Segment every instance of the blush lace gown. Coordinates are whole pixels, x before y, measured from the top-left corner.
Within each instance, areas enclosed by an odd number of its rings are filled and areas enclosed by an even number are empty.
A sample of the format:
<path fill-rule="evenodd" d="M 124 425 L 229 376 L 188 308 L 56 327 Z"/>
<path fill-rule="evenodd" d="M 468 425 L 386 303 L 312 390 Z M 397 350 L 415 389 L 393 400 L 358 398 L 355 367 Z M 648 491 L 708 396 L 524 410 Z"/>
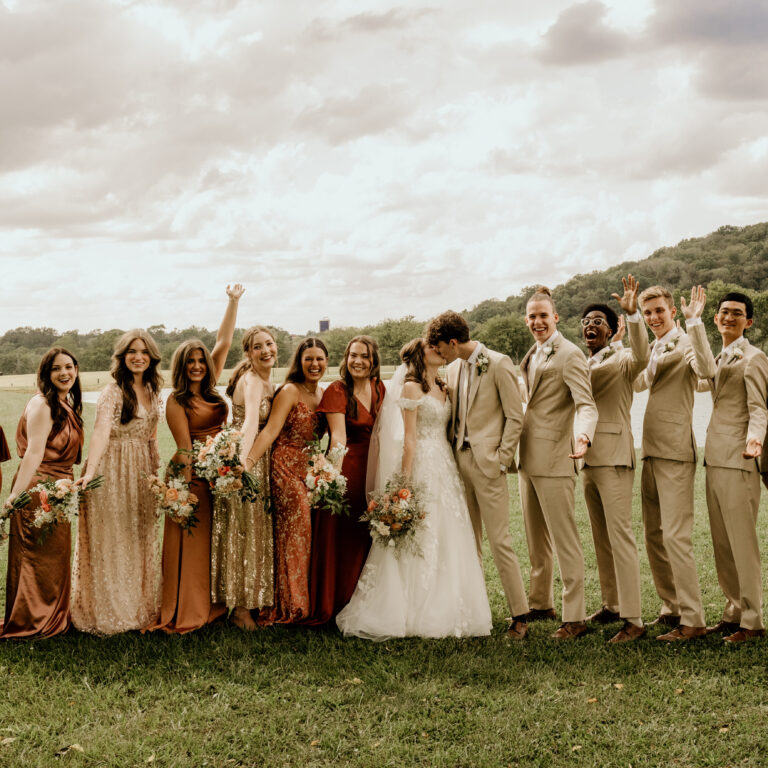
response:
<path fill-rule="evenodd" d="M 478 557 L 463 488 L 446 432 L 451 409 L 449 399 L 441 402 L 428 394 L 416 400 L 401 398 L 397 404 L 404 409 L 417 409 L 417 438 L 411 478 L 420 490 L 427 516 L 414 537 L 420 552 L 409 550 L 398 551 L 378 544 L 373 545 L 350 603 L 337 615 L 337 623 L 343 634 L 381 641 L 393 637 L 416 636 L 428 638 L 490 635 L 492 622 L 482 568 Z"/>

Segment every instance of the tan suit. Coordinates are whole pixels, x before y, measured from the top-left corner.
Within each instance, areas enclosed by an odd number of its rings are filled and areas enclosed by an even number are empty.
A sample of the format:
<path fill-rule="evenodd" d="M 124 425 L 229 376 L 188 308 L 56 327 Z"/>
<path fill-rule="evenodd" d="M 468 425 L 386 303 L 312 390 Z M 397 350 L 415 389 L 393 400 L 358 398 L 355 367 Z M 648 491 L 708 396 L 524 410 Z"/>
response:
<path fill-rule="evenodd" d="M 591 389 L 599 415 L 594 441 L 586 453 L 582 477 L 586 504 L 589 512 L 599 574 L 603 604 L 625 618 L 641 618 L 640 568 L 637 547 L 632 526 L 632 495 L 635 461 L 635 450 L 631 427 L 630 411 L 633 399 L 633 382 L 647 364 L 650 352 L 645 324 L 640 321 L 628 323 L 630 349 L 611 351 L 598 362 L 590 366 Z"/>
<path fill-rule="evenodd" d="M 563 622 L 585 621 L 586 615 L 584 596 L 584 562 L 574 511 L 576 462 L 568 456 L 574 451 L 574 415 L 576 434 L 584 434 L 592 441 L 598 420 L 598 414 L 592 397 L 586 360 L 581 350 L 558 333 L 556 338 L 545 343 L 544 348 L 554 343 L 554 353 L 537 365 L 532 384 L 528 382 L 528 368 L 537 346 L 529 350 L 521 365 L 524 393 L 527 403 L 520 443 L 520 489 L 531 567 L 529 598 L 532 609 L 553 608 L 553 546 L 558 559 L 563 585 Z"/>
<path fill-rule="evenodd" d="M 768 396 L 768 358 L 745 339 L 740 344 L 743 354 L 741 358 L 725 353 L 714 378 L 699 381 L 699 389 L 712 391 L 713 407 L 705 445 L 706 493 L 718 580 L 726 598 L 723 620 L 740 624 L 744 629 L 763 629 L 761 565 L 756 525 L 760 496 L 759 461 L 741 457 L 749 438 L 764 440 L 768 423 L 766 400 Z"/>
<path fill-rule="evenodd" d="M 459 417 L 460 407 L 457 396 L 461 368 L 468 365 L 460 358 L 447 367 L 447 383 L 451 394 L 453 411 L 449 427 L 449 439 L 454 444 L 456 459 L 464 485 L 479 557 L 481 553 L 482 531 L 484 524 L 512 617 L 528 613 L 528 605 L 518 560 L 514 552 L 509 526 L 509 496 L 506 473 L 501 470 L 502 464 L 511 472 L 515 471 L 515 457 L 523 420 L 522 407 L 515 369 L 508 357 L 479 345 L 479 351 L 488 361 L 486 370 L 479 373 L 476 365 L 470 365 L 464 380 L 466 391 L 466 424 L 462 424 Z M 456 437 L 460 434 L 467 439 L 456 445 Z"/>
<path fill-rule="evenodd" d="M 715 376 L 714 363 L 707 342 L 703 323 L 689 328 L 689 335 L 679 332 L 669 351 L 665 351 L 658 360 L 654 375 L 647 367 L 635 382 L 635 391 L 650 390 L 643 425 L 642 456 L 644 460 L 641 482 L 642 510 L 647 552 L 656 589 L 663 603 L 661 614 L 679 615 L 683 626 L 700 627 L 705 625 L 691 537 L 693 525 L 693 488 L 697 457 L 692 421 L 694 391 L 698 379 Z"/>

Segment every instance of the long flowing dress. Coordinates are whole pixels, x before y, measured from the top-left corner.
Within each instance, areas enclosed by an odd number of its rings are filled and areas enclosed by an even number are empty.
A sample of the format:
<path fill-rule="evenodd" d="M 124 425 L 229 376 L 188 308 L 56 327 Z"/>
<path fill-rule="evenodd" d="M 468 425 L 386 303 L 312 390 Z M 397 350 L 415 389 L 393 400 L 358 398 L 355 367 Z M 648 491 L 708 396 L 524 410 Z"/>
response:
<path fill-rule="evenodd" d="M 178 524 L 165 517 L 162 556 L 162 595 L 159 621 L 151 629 L 161 629 L 167 632 L 185 633 L 199 628 L 223 616 L 226 612 L 225 604 L 211 599 L 210 565 L 211 561 L 212 495 L 207 480 L 195 477 L 194 470 L 189 490 L 198 497 L 197 523 L 188 533 Z M 220 432 L 227 416 L 227 405 L 223 402 L 209 402 L 195 395 L 185 409 L 192 441 L 201 441 Z"/>
<path fill-rule="evenodd" d="M 71 528 L 70 523 L 60 523 L 54 526 L 51 533 L 40 543 L 40 530 L 32 525 L 33 511 L 38 505 L 38 498 L 35 494 L 29 506 L 11 516 L 6 584 L 6 601 L 4 622 L 0 628 L 0 638 L 40 636 L 47 637 L 66 632 L 70 625 L 70 574 Z M 61 429 L 48 437 L 42 461 L 28 488 L 38 483 L 41 478 L 73 479 L 72 465 L 80 462 L 83 439 L 83 430 L 67 403 L 62 403 L 66 413 L 66 419 Z M 19 422 L 16 435 L 18 455 L 23 458 L 28 446 L 26 408 Z"/>
<path fill-rule="evenodd" d="M 309 573 L 311 538 L 311 511 L 304 481 L 308 464 L 308 442 L 314 439 L 318 416 L 304 403 L 300 401 L 289 412 L 284 425 L 273 446 L 271 464 L 271 483 L 274 514 L 275 540 L 275 598 L 273 607 L 259 614 L 258 623 L 293 623 L 305 620 L 310 615 Z"/>
<path fill-rule="evenodd" d="M 0 425 L 0 463 L 6 462 L 11 459 L 11 456 L 4 432 L 2 427 Z"/>
<path fill-rule="evenodd" d="M 274 599 L 274 538 L 272 517 L 268 508 L 270 495 L 270 461 L 271 451 L 267 450 L 252 470 L 259 484 L 260 494 L 256 502 L 246 502 L 236 496 L 228 496 L 217 500 L 214 511 L 211 544 L 211 600 L 225 603 L 228 608 L 240 607 L 253 610 L 272 606 Z M 266 425 L 271 410 L 272 394 L 262 397 L 259 409 L 259 430 Z M 233 428 L 242 429 L 245 418 L 245 406 L 233 403 Z"/>
<path fill-rule="evenodd" d="M 330 621 L 349 601 L 359 578 L 371 544 L 368 526 L 359 519 L 367 507 L 366 488 L 366 475 L 371 437 L 377 414 L 386 392 L 383 382 L 371 380 L 371 411 L 367 410 L 358 399 L 356 418 L 347 415 L 347 390 L 342 381 L 333 382 L 325 391 L 316 412 L 345 414 L 346 440 L 347 451 L 342 464 L 342 473 L 347 481 L 346 497 L 350 508 L 349 516 L 332 514 L 324 509 L 314 510 L 310 573 L 311 607 L 312 620 L 319 624 Z"/>
<path fill-rule="evenodd" d="M 420 491 L 426 515 L 414 538 L 418 549 L 398 551 L 377 543 L 372 546 L 356 589 L 349 603 L 337 616 L 337 623 L 343 634 L 378 640 L 402 636 L 455 637 L 489 635 L 491 628 L 491 617 L 482 568 L 478 557 L 464 492 L 452 451 L 446 436 L 446 428 L 451 411 L 449 401 L 442 402 L 428 394 L 417 400 L 399 399 L 401 408 L 417 409 L 417 436 L 411 478 Z"/>
<path fill-rule="evenodd" d="M 154 398 L 149 411 L 139 404 L 135 418 L 121 425 L 122 392 L 116 383 L 110 383 L 99 396 L 93 435 L 108 433 L 108 444 L 97 470 L 104 478 L 104 484 L 88 494 L 79 518 L 73 572 L 72 620 L 76 628 L 88 632 L 106 635 L 146 627 L 157 620 L 159 612 L 159 564 L 158 525 L 154 499 L 146 477 L 157 471 L 160 464 L 156 435 L 160 411 L 159 401 Z"/>

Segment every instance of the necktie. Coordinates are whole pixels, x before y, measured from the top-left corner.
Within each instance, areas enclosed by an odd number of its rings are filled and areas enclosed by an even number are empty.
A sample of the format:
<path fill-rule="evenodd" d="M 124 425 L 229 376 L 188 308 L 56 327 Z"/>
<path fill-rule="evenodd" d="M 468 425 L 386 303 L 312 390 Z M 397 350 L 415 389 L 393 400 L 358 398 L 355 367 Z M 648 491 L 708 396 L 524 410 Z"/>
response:
<path fill-rule="evenodd" d="M 458 395 L 459 399 L 458 405 L 459 415 L 459 429 L 457 437 L 457 446 L 462 446 L 466 438 L 466 422 L 468 401 L 469 379 L 469 363 L 466 361 L 462 361 L 459 382 L 460 382 Z"/>

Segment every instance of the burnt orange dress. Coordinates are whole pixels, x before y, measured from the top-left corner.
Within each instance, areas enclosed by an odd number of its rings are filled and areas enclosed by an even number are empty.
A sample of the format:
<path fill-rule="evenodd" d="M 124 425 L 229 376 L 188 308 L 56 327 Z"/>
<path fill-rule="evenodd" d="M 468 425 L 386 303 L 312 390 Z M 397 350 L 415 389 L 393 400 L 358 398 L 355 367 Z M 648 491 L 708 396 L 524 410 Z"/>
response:
<path fill-rule="evenodd" d="M 41 545 L 38 541 L 41 531 L 30 523 L 38 500 L 36 494 L 27 508 L 11 515 L 6 586 L 5 622 L 0 626 L 0 637 L 7 638 L 47 637 L 66 632 L 70 625 L 70 574 L 71 528 L 68 523 L 57 523 Z M 41 478 L 73 479 L 72 465 L 80 462 L 84 436 L 82 427 L 67 404 L 63 403 L 66 413 L 66 419 L 61 429 L 47 440 L 42 462 L 28 487 L 37 484 Z M 19 422 L 16 435 L 18 455 L 23 458 L 28 447 L 26 408 Z"/>
<path fill-rule="evenodd" d="M 199 500 L 196 525 L 188 534 L 176 523 L 165 517 L 162 557 L 162 600 L 159 621 L 148 629 L 161 629 L 167 632 L 185 633 L 199 628 L 223 616 L 227 612 L 224 603 L 211 603 L 210 569 L 211 553 L 211 530 L 213 501 L 208 481 L 194 476 L 189 487 Z M 220 432 L 227 417 L 227 407 L 225 403 L 211 403 L 196 395 L 186 410 L 191 441 L 201 441 Z"/>
<path fill-rule="evenodd" d="M 3 429 L 0 425 L 0 463 L 6 462 L 11 459 L 10 453 Z"/>

